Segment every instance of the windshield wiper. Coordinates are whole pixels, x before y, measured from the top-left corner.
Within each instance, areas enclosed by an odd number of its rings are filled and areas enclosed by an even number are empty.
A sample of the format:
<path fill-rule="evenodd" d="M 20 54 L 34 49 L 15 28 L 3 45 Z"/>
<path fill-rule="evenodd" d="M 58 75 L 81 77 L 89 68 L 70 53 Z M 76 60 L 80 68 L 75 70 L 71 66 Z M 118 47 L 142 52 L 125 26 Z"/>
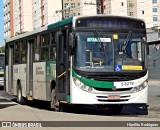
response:
<path fill-rule="evenodd" d="M 97 39 L 100 44 L 101 46 L 101 43 L 102 45 L 101 40 L 96 30 L 93 31 L 93 32 Z"/>
<path fill-rule="evenodd" d="M 122 43 L 124 44 L 122 50 L 124 53 L 126 50 L 126 48 L 132 35 L 132 31 L 130 31 L 127 36 L 127 38 L 125 42 L 126 43 Z"/>

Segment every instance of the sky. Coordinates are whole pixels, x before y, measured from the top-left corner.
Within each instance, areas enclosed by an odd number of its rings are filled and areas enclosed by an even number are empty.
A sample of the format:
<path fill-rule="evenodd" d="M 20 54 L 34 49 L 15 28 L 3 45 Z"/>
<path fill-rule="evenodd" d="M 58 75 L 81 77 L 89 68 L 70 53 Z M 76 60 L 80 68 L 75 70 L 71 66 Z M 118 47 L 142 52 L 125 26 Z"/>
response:
<path fill-rule="evenodd" d="M 3 0 L 0 0 L 0 46 L 4 45 L 4 21 L 3 18 L 4 20 L 3 11 Z"/>

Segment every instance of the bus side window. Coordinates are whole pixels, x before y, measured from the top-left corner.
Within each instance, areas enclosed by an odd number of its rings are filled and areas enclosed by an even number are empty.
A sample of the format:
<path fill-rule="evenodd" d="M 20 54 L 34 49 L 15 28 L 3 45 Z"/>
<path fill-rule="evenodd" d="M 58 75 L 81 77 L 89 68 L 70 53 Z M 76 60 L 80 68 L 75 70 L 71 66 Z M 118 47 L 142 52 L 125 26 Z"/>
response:
<path fill-rule="evenodd" d="M 50 58 L 51 60 L 55 60 L 56 58 L 56 49 L 55 45 L 56 47 L 55 38 L 55 32 L 51 32 L 50 35 Z"/>
<path fill-rule="evenodd" d="M 16 64 L 20 64 L 21 62 L 21 42 L 16 42 L 15 45 L 15 56 L 14 63 Z"/>
<path fill-rule="evenodd" d="M 34 48 L 34 52 L 35 56 L 34 57 L 34 61 L 39 61 L 40 59 L 40 36 L 38 36 L 40 35 L 36 36 L 36 43 Z"/>
<path fill-rule="evenodd" d="M 41 50 L 41 60 L 44 61 L 48 60 L 49 58 L 49 51 L 48 47 L 42 47 Z"/>
<path fill-rule="evenodd" d="M 44 33 L 46 34 L 42 34 L 41 37 L 41 60 L 44 61 L 48 60 L 49 58 L 49 40 L 50 36 L 49 38 L 49 33 Z"/>
<path fill-rule="evenodd" d="M 22 48 L 21 53 L 21 59 L 22 63 L 26 63 L 27 53 L 27 45 L 25 41 L 21 41 L 22 45 L 21 50 Z"/>

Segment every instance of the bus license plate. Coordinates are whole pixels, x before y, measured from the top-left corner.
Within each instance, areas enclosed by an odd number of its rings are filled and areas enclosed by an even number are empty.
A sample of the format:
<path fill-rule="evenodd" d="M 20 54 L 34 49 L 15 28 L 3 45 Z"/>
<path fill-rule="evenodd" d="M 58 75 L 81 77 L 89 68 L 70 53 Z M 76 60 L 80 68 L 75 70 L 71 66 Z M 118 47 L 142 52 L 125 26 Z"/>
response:
<path fill-rule="evenodd" d="M 118 95 L 109 95 L 108 98 L 108 100 L 120 100 L 120 96 Z"/>

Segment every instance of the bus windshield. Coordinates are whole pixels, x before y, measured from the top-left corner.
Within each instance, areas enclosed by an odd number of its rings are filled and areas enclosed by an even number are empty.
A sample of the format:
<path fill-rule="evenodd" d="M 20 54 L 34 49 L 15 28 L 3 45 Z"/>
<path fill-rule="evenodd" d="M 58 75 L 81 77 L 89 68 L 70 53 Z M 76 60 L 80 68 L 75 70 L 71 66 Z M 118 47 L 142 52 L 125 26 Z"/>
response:
<path fill-rule="evenodd" d="M 122 33 L 114 34 L 103 32 L 97 32 L 96 30 L 96 34 L 93 30 L 93 32 L 80 32 L 76 33 L 76 44 L 75 48 L 74 67 L 76 68 L 85 71 L 90 71 L 97 72 L 95 71 L 102 72 L 109 72 L 128 71 L 143 70 L 145 66 L 144 67 L 145 52 L 145 48 L 142 40 L 145 35 L 130 32 L 128 33 Z"/>

